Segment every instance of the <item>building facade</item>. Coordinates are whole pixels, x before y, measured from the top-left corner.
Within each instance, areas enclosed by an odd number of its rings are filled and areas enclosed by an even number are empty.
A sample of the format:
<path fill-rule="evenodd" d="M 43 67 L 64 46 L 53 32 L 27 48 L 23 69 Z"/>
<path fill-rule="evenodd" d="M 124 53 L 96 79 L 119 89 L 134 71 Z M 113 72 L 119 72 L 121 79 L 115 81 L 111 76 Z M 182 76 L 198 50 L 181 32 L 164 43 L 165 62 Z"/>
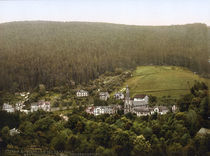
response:
<path fill-rule="evenodd" d="M 148 105 L 149 101 L 149 97 L 146 95 L 142 94 L 138 94 L 134 96 L 133 102 L 133 106 L 135 107 L 144 106 Z"/>
<path fill-rule="evenodd" d="M 31 112 L 38 111 L 40 109 L 46 111 L 48 111 L 48 113 L 51 109 L 50 102 L 46 101 L 42 101 L 44 100 L 37 102 L 31 104 Z"/>
<path fill-rule="evenodd" d="M 3 110 L 7 112 L 11 113 L 15 112 L 15 110 L 13 106 L 7 103 L 4 103 L 2 109 Z"/>
<path fill-rule="evenodd" d="M 100 92 L 99 95 L 100 100 L 107 101 L 108 99 L 109 97 L 110 99 L 110 96 L 108 92 Z"/>
<path fill-rule="evenodd" d="M 88 91 L 83 90 L 79 90 L 76 92 L 76 96 L 79 97 L 87 97 L 89 95 L 88 92 Z"/>
<path fill-rule="evenodd" d="M 86 108 L 86 112 L 90 114 L 93 114 L 95 116 L 105 114 L 113 114 L 117 113 L 117 111 L 121 109 L 121 106 L 117 105 L 111 105 L 107 106 L 90 106 Z"/>
<path fill-rule="evenodd" d="M 121 92 L 117 92 L 114 96 L 116 99 L 123 100 L 124 98 L 124 94 Z"/>

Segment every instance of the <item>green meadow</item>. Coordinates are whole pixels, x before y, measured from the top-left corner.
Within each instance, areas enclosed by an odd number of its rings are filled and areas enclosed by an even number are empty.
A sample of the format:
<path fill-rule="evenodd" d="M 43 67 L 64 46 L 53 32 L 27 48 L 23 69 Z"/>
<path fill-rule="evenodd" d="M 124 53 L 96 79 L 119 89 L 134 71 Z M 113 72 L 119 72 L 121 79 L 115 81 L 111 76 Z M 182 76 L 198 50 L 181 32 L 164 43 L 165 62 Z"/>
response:
<path fill-rule="evenodd" d="M 133 73 L 131 78 L 126 81 L 123 86 L 123 89 L 127 84 L 129 87 L 131 96 L 133 96 L 136 94 L 144 94 L 153 95 L 159 97 L 166 96 L 170 96 L 173 98 L 177 98 L 181 96 L 182 95 L 189 93 L 189 90 L 197 79 L 197 81 L 201 81 L 205 82 L 209 87 L 210 81 L 210 79 L 201 78 L 200 76 L 187 69 L 182 67 L 168 66 L 141 66 L 136 68 L 136 69 Z"/>

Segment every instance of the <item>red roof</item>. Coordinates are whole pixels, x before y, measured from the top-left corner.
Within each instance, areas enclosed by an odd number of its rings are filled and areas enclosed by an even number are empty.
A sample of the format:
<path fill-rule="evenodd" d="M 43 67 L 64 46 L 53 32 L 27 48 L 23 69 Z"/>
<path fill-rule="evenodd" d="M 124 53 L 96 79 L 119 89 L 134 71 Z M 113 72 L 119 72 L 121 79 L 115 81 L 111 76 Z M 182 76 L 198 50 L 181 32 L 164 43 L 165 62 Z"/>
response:
<path fill-rule="evenodd" d="M 143 99 L 146 95 L 144 94 L 137 94 L 133 97 L 135 98 L 139 98 Z"/>

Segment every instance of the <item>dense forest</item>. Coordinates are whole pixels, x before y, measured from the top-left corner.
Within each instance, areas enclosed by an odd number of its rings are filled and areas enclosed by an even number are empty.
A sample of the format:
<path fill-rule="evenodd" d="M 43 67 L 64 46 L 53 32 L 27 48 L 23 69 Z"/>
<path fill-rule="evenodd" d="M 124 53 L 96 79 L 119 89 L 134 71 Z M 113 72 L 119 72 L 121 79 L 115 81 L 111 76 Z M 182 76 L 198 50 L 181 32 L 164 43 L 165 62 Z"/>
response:
<path fill-rule="evenodd" d="M 209 60 L 210 58 L 210 27 L 208 27 L 208 46 L 209 56 Z"/>
<path fill-rule="evenodd" d="M 75 83 L 86 83 L 90 80 L 96 78 L 101 74 L 107 71 L 115 71 L 116 68 L 131 69 L 141 65 L 172 65 L 188 67 L 193 71 L 200 73 L 209 73 L 210 70 L 208 60 L 209 57 L 208 50 L 210 43 L 208 39 L 210 33 L 208 32 L 209 28 L 204 24 L 196 24 L 165 26 L 132 26 L 112 24 L 100 23 L 70 22 L 47 22 L 38 21 L 34 22 L 16 22 L 0 24 L 0 90 L 24 90 L 31 89 L 41 84 L 45 84 L 47 88 L 51 88 L 55 86 L 64 85 L 70 86 Z"/>

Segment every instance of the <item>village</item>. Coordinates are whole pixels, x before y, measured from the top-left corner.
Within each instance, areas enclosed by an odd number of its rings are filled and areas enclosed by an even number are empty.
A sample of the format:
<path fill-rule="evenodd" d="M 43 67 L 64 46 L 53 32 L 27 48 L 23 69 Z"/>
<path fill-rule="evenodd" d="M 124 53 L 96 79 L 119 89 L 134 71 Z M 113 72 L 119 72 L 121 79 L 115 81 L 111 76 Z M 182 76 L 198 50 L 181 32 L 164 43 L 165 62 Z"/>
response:
<path fill-rule="evenodd" d="M 148 95 L 143 94 L 139 94 L 135 95 L 132 99 L 130 97 L 129 88 L 127 85 L 125 96 L 122 92 L 118 92 L 113 96 L 117 99 L 125 101 L 124 102 L 124 106 L 118 105 L 100 106 L 90 106 L 86 108 L 86 111 L 87 113 L 95 115 L 95 116 L 103 114 L 113 114 L 117 113 L 118 110 L 124 110 L 124 114 L 131 113 L 133 113 L 137 115 L 138 116 L 144 116 L 151 115 L 155 113 L 157 113 L 161 115 L 163 115 L 169 112 L 170 111 L 168 107 L 164 106 L 158 106 L 150 107 L 149 104 L 149 99 Z M 101 100 L 105 100 L 106 101 L 110 96 L 108 92 L 102 92 L 99 94 Z M 174 104 L 171 109 L 173 113 L 174 112 L 178 109 L 177 108 Z M 85 94 L 80 94 L 83 95 Z"/>
<path fill-rule="evenodd" d="M 137 115 L 138 116 L 144 116 L 151 115 L 155 113 L 157 113 L 161 115 L 163 115 L 169 112 L 170 110 L 168 107 L 164 106 L 158 106 L 150 107 L 149 104 L 149 96 L 144 94 L 137 94 L 132 98 L 130 97 L 130 93 L 128 85 L 125 90 L 125 94 L 122 92 L 117 92 L 113 95 L 115 99 L 123 101 L 124 105 L 125 106 L 114 104 L 106 106 L 103 105 L 99 106 L 95 106 L 92 104 L 87 106 L 85 110 L 85 112 L 89 114 L 93 114 L 95 116 L 105 114 L 114 114 L 118 112 L 119 110 L 123 110 L 125 114 L 129 113 L 133 113 Z M 40 100 L 38 102 L 34 102 L 30 104 L 30 110 L 28 109 L 23 109 L 25 106 L 24 102 L 25 103 L 29 98 L 29 92 L 24 92 L 19 94 L 22 96 L 24 100 L 20 101 L 15 104 L 15 108 L 14 106 L 8 103 L 4 103 L 2 109 L 2 110 L 6 111 L 10 113 L 17 111 L 23 112 L 27 114 L 31 112 L 42 110 L 47 112 L 59 110 L 55 108 L 51 108 L 51 104 L 50 101 Z M 98 96 L 101 101 L 106 101 L 110 98 L 110 94 L 107 92 L 99 92 Z M 76 93 L 76 97 L 80 98 L 84 98 L 89 96 L 89 95 L 88 91 L 84 90 L 78 90 Z M 171 109 L 172 112 L 176 112 L 177 108 L 174 104 Z"/>

